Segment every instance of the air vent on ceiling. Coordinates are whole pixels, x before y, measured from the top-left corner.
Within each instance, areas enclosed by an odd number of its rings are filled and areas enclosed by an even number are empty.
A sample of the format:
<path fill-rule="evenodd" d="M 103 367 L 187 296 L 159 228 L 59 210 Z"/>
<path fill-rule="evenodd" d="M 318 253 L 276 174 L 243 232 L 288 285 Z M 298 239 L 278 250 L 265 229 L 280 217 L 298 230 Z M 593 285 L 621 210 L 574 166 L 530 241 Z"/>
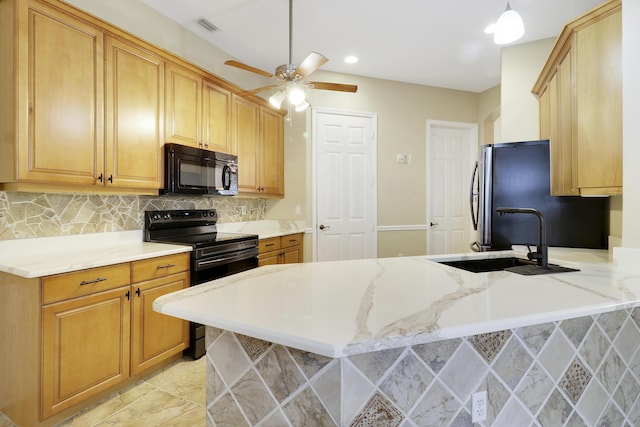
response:
<path fill-rule="evenodd" d="M 212 23 L 208 20 L 204 18 L 200 18 L 197 22 L 201 26 L 210 32 L 214 32 L 219 30 L 219 28 L 217 27 Z"/>

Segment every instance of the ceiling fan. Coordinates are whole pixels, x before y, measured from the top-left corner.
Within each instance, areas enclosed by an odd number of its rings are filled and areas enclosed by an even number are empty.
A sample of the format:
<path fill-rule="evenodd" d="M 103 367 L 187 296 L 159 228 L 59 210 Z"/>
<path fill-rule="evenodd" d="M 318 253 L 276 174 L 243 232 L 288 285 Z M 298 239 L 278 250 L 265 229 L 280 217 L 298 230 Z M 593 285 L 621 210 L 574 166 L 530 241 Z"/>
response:
<path fill-rule="evenodd" d="M 304 88 L 338 91 L 356 93 L 357 85 L 310 81 L 306 80 L 308 76 L 327 62 L 328 58 L 316 52 L 311 52 L 299 66 L 292 63 L 292 20 L 293 0 L 289 0 L 289 54 L 288 63 L 277 67 L 274 74 L 234 60 L 226 60 L 225 64 L 258 74 L 267 77 L 275 79 L 278 83 L 246 91 L 245 94 L 254 94 L 269 90 L 278 89 L 269 99 L 269 103 L 279 109 L 286 96 L 289 101 L 289 106 L 294 105 L 297 112 L 306 109 L 309 105 L 304 92 Z"/>

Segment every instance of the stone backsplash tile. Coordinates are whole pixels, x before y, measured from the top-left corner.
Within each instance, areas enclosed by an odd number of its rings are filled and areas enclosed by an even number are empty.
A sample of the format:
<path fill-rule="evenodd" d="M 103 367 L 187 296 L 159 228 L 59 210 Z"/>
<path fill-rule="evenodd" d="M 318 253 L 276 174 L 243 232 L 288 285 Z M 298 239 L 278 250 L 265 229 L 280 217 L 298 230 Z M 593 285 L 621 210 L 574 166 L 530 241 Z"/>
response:
<path fill-rule="evenodd" d="M 266 215 L 266 199 L 249 199 L 234 197 L 193 197 L 102 195 L 40 193 L 9 192 L 0 192 L 0 240 L 5 240 L 118 231 L 141 230 L 144 225 L 144 210 L 185 209 L 217 209 L 220 222 L 234 222 L 264 220 Z M 242 206 L 246 207 L 246 214 L 242 215 Z"/>

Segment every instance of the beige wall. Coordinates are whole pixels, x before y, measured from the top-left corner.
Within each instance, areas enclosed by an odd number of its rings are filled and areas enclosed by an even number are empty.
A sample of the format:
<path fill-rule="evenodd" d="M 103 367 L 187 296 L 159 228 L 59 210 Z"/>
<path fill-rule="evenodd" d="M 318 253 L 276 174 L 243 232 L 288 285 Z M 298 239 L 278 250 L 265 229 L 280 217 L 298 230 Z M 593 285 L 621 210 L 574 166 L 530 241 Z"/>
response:
<path fill-rule="evenodd" d="M 501 107 L 500 109 L 501 87 L 502 86 L 498 85 L 479 94 L 478 101 L 478 115 L 479 135 L 478 142 L 480 145 L 493 143 L 499 141 L 495 138 L 501 136 L 501 129 L 496 128 L 500 125 Z"/>
<path fill-rule="evenodd" d="M 501 75 L 501 119 L 502 127 L 501 134 L 502 142 L 522 141 L 539 139 L 539 109 L 537 97 L 530 92 L 555 42 L 555 37 L 543 40 L 502 48 Z"/>
<path fill-rule="evenodd" d="M 312 76 L 319 81 L 357 84 L 359 88 L 357 94 L 349 94 L 324 91 L 308 91 L 308 98 L 313 106 L 338 110 L 376 113 L 378 123 L 377 140 L 378 146 L 378 225 L 391 227 L 407 225 L 426 226 L 426 123 L 428 119 L 472 123 L 478 123 L 480 98 L 479 94 L 356 76 L 318 71 Z M 307 209 L 302 215 L 310 226 L 313 215 L 312 208 L 312 145 L 305 133 L 310 130 L 309 113 L 293 115 L 292 126 L 287 125 L 285 153 L 285 199 L 268 201 L 267 216 L 271 218 L 295 218 L 295 206 L 300 204 Z M 426 253 L 426 230 L 400 231 L 392 230 L 378 232 L 378 256 L 417 255 Z M 482 98 L 483 110 L 496 110 L 499 100 L 493 89 Z M 412 160 L 410 165 L 398 165 L 395 160 L 398 153 L 411 154 Z"/>
<path fill-rule="evenodd" d="M 640 159 L 640 122 L 638 118 L 640 114 L 640 82 L 637 77 L 640 73 L 640 52 L 638 48 L 640 44 L 640 28 L 638 24 L 640 20 L 640 0 L 623 0 L 623 139 L 623 169 L 624 203 L 622 210 L 622 243 L 624 247 L 640 248 L 640 169 L 637 164 Z"/>
<path fill-rule="evenodd" d="M 161 14 L 138 0 L 65 0 L 66 2 L 125 30 L 159 47 L 176 54 L 209 71 L 216 75 L 245 88 L 259 87 L 270 81 L 262 77 L 224 65 L 224 61 L 232 58 L 227 53 L 208 43 L 203 39 L 186 30 L 174 21 Z"/>

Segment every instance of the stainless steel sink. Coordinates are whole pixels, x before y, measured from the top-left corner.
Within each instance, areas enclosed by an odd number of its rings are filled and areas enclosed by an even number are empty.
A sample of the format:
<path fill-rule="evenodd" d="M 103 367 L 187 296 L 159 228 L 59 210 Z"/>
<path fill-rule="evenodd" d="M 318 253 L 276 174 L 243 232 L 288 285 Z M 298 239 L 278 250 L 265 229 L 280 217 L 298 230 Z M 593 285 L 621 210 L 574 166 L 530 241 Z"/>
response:
<path fill-rule="evenodd" d="M 523 275 L 533 275 L 548 274 L 579 271 L 579 270 L 571 268 L 559 266 L 554 264 L 549 264 L 547 268 L 543 268 L 528 260 L 515 257 L 505 257 L 503 258 L 469 259 L 465 260 L 441 261 L 439 263 L 443 264 L 475 273 L 491 272 L 496 271 L 507 271 Z"/>

